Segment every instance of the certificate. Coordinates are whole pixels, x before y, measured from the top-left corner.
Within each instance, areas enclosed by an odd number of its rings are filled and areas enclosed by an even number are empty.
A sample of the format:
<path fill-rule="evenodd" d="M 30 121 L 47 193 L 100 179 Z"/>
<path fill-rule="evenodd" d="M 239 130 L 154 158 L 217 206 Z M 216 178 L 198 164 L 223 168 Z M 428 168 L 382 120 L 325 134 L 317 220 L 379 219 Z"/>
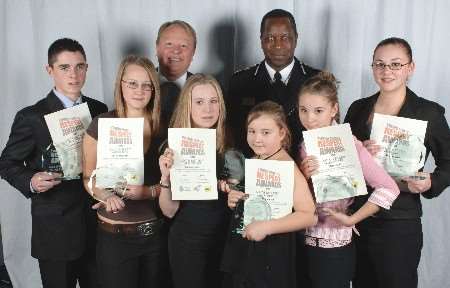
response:
<path fill-rule="evenodd" d="M 142 185 L 144 182 L 144 167 L 143 144 L 143 134 L 144 118 L 100 118 L 98 122 L 97 166 L 96 171 L 96 186 L 100 188 L 116 188 L 124 183 L 134 185 Z"/>
<path fill-rule="evenodd" d="M 376 159 L 379 164 L 383 166 L 390 175 L 395 177 L 410 176 L 415 175 L 418 170 L 424 166 L 426 152 L 426 148 L 423 144 L 427 127 L 427 121 L 413 119 L 402 117 L 393 116 L 374 113 L 370 138 L 371 140 L 375 140 L 377 144 L 381 146 L 381 151 L 376 155 Z"/>
<path fill-rule="evenodd" d="M 244 202 L 244 226 L 252 222 L 280 218 L 292 213 L 293 201 L 294 179 L 294 161 L 288 161 L 264 160 L 254 159 L 245 159 L 245 191 L 249 196 Z"/>
<path fill-rule="evenodd" d="M 44 116 L 48 128 L 52 139 L 53 144 L 43 153 L 42 160 L 42 168 L 49 172 L 58 172 L 63 174 L 63 180 L 75 179 L 79 179 L 79 175 L 82 171 L 81 164 L 82 158 L 81 151 L 81 147 L 84 133 L 92 119 L 86 102 L 82 104 L 61 110 Z"/>
<path fill-rule="evenodd" d="M 170 172 L 171 190 L 173 200 L 209 200 L 218 199 L 216 168 L 216 129 L 186 128 L 168 128 L 168 145 L 174 152 L 174 162 Z"/>
<path fill-rule="evenodd" d="M 303 132 L 304 142 L 307 154 L 314 156 L 318 159 L 319 164 L 318 173 L 311 176 L 313 184 L 316 202 L 320 203 L 367 194 L 367 190 L 358 155 L 354 142 L 354 137 L 352 134 L 349 124 L 341 124 L 305 131 Z"/>

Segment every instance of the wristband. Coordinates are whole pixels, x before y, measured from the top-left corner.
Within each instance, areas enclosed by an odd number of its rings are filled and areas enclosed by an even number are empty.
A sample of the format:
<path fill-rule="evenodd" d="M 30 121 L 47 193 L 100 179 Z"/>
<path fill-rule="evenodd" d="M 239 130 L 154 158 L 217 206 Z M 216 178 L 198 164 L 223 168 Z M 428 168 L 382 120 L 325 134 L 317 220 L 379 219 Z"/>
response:
<path fill-rule="evenodd" d="M 159 185 L 163 188 L 170 189 L 170 183 L 168 184 L 163 183 L 162 180 L 160 180 Z"/>

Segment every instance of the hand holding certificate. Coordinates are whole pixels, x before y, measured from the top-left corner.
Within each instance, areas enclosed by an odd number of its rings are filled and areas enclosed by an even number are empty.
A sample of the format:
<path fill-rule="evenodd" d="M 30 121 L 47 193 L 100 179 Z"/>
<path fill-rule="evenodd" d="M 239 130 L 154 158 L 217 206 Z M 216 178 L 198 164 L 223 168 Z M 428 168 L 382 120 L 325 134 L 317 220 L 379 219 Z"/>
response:
<path fill-rule="evenodd" d="M 97 165 L 95 170 L 96 178 L 95 186 L 99 188 L 110 189 L 119 194 L 125 190 L 127 185 L 142 185 L 144 181 L 143 135 L 143 128 L 144 122 L 143 118 L 100 118 L 98 125 Z"/>
<path fill-rule="evenodd" d="M 294 165 L 293 161 L 262 160 L 257 159 L 245 159 L 245 192 L 249 195 L 248 199 L 244 201 L 244 226 L 254 221 L 260 221 L 280 218 L 292 213 L 293 201 L 294 177 Z"/>
<path fill-rule="evenodd" d="M 381 151 L 376 156 L 377 162 L 383 166 L 390 175 L 395 177 L 414 176 L 419 169 L 423 167 L 425 161 L 426 149 L 424 145 L 424 140 L 427 127 L 427 121 L 413 119 L 374 113 L 371 132 L 370 139 L 375 141 L 381 147 Z"/>
<path fill-rule="evenodd" d="M 354 196 L 367 194 L 367 191 L 364 178 L 358 156 L 349 124 L 341 124 L 305 131 L 303 133 L 305 146 L 307 154 L 315 156 L 318 159 L 319 165 L 318 173 L 311 176 L 314 188 L 315 197 L 317 203 L 321 203 L 334 200 L 349 198 Z"/>
<path fill-rule="evenodd" d="M 44 116 L 47 125 L 52 139 L 53 143 L 48 146 L 46 150 L 42 152 L 42 168 L 48 172 L 55 172 L 63 174 L 62 180 L 78 179 L 81 172 L 81 146 L 84 133 L 92 119 L 86 102 L 82 104 L 58 111 Z"/>
<path fill-rule="evenodd" d="M 211 200 L 218 199 L 216 168 L 216 133 L 215 129 L 188 128 L 169 128 L 168 133 L 168 141 L 169 147 L 174 151 L 174 162 L 170 174 L 172 200 Z"/>

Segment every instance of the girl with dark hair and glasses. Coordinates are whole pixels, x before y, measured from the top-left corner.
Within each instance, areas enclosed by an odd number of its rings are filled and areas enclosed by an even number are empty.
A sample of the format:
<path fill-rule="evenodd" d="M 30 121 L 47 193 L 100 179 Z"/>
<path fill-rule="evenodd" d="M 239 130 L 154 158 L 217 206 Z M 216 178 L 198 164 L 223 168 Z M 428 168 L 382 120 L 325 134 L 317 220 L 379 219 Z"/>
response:
<path fill-rule="evenodd" d="M 348 110 L 345 121 L 351 124 L 353 134 L 362 141 L 369 152 L 374 155 L 380 152 L 380 143 L 369 140 L 374 113 L 403 117 L 427 121 L 427 126 L 424 142 L 426 149 L 426 158 L 431 151 L 435 160 L 436 168 L 430 173 L 420 170 L 415 177 L 404 177 L 396 181 L 402 192 L 389 210 L 382 210 L 373 217 L 372 216 L 356 225 L 362 237 L 356 238 L 357 256 L 357 263 L 356 274 L 353 285 L 358 288 L 384 287 L 406 287 L 410 288 L 417 287 L 418 281 L 417 270 L 421 255 L 423 237 L 421 221 L 422 209 L 420 196 L 427 198 L 435 198 L 450 185 L 450 150 L 447 145 L 450 141 L 450 132 L 443 107 L 436 103 L 420 97 L 407 87 L 407 79 L 413 75 L 415 68 L 415 64 L 412 57 L 412 50 L 408 42 L 400 38 L 389 38 L 380 42 L 374 50 L 372 68 L 375 81 L 380 90 L 372 96 L 355 101 Z M 361 197 L 354 202 L 355 209 L 365 202 L 365 197 Z"/>

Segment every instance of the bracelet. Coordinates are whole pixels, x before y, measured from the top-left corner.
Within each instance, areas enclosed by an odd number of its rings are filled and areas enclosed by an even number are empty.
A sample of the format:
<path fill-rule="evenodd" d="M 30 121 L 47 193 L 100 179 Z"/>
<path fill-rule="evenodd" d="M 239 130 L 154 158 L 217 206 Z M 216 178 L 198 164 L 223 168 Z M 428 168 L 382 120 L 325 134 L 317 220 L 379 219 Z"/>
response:
<path fill-rule="evenodd" d="M 162 180 L 160 180 L 159 185 L 163 188 L 170 189 L 170 183 L 168 184 L 163 183 Z"/>

